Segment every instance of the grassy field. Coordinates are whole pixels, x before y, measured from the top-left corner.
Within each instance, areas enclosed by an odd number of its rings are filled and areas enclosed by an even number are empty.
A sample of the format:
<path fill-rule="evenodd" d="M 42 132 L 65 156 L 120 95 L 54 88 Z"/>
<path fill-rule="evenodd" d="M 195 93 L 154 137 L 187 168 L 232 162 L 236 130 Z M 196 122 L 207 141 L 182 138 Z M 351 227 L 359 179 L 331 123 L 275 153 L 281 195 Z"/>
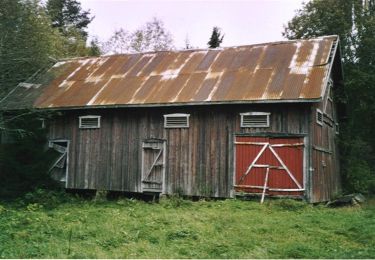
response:
<path fill-rule="evenodd" d="M 193 202 L 178 198 L 164 199 L 158 203 L 147 202 L 128 199 L 120 199 L 109 201 L 102 199 L 84 199 L 52 194 L 40 191 L 38 195 L 30 194 L 20 201 L 0 204 L 0 258 L 7 258 L 375 258 L 375 201 L 371 200 L 361 207 L 327 208 L 323 206 L 313 206 L 301 202 L 286 200 L 268 200 L 261 206 L 258 201 L 227 200 L 223 201 L 203 201 Z"/>

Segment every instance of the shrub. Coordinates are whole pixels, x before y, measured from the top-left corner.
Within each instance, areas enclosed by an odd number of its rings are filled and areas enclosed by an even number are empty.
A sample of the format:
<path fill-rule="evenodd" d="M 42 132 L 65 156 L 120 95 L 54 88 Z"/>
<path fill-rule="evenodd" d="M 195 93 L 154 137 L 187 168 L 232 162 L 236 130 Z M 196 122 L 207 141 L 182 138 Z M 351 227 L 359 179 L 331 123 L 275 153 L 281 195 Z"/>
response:
<path fill-rule="evenodd" d="M 5 144 L 0 144 L 0 181 L 1 185 L 0 192 L 0 198 L 5 199 L 12 199 L 21 197 L 28 192 L 30 192 L 37 188 L 55 188 L 59 185 L 49 176 L 48 171 L 51 165 L 55 155 L 46 150 L 46 129 L 41 128 L 41 123 L 38 115 L 29 115 L 21 116 L 13 116 L 14 120 L 6 126 L 11 129 L 22 129 L 22 134 L 12 135 L 13 142 Z"/>
<path fill-rule="evenodd" d="M 359 159 L 355 159 L 357 160 L 352 160 L 352 161 L 348 168 L 346 176 L 347 182 L 347 186 L 349 190 L 355 192 L 359 192 L 367 194 L 371 191 L 370 190 L 371 183 L 375 181 L 374 177 L 371 175 L 373 175 L 369 166 L 366 161 Z"/>
<path fill-rule="evenodd" d="M 48 209 L 49 208 L 53 208 L 64 202 L 71 202 L 75 199 L 71 195 L 67 193 L 63 190 L 53 190 L 39 189 L 35 189 L 34 191 L 26 193 L 22 199 L 20 200 L 21 204 L 29 205 L 33 205 L 35 204 L 40 205 Z"/>
<path fill-rule="evenodd" d="M 348 141 L 342 143 L 342 148 L 343 152 L 341 158 L 341 170 L 343 174 L 343 180 L 344 190 L 349 193 L 358 193 L 369 194 L 374 193 L 375 173 L 375 168 L 373 164 L 374 160 L 373 153 L 371 147 L 367 143 L 358 138 Z"/>

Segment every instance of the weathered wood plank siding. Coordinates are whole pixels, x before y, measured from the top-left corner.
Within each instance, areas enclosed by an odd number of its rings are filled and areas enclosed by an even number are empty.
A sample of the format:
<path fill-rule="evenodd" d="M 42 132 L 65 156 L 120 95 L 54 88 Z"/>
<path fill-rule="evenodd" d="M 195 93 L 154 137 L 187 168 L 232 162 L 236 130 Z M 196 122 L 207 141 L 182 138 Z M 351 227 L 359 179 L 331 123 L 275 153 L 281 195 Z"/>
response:
<path fill-rule="evenodd" d="M 180 192 L 186 195 L 195 196 L 230 197 L 232 192 L 234 165 L 233 140 L 235 134 L 255 134 L 259 133 L 292 134 L 303 134 L 308 136 L 310 107 L 305 104 L 260 104 L 258 105 L 222 105 L 152 108 L 131 108 L 76 110 L 65 111 L 63 116 L 58 117 L 51 123 L 49 139 L 70 139 L 70 160 L 67 187 L 77 189 L 97 189 L 136 192 L 141 192 L 141 175 L 142 141 L 151 138 L 166 139 L 166 192 L 170 194 Z M 240 113 L 250 111 L 271 112 L 269 128 L 240 128 Z M 163 115 L 171 113 L 190 113 L 190 128 L 165 129 Z M 78 117 L 84 115 L 101 115 L 101 129 L 78 129 Z"/>
<path fill-rule="evenodd" d="M 333 98 L 329 91 L 329 86 L 324 96 L 323 101 L 313 106 L 312 107 L 311 115 L 312 141 L 312 162 L 311 183 L 312 187 L 311 194 L 311 202 L 316 202 L 327 201 L 341 192 L 341 183 L 339 163 L 338 144 L 338 137 L 336 133 L 335 124 L 337 121 L 336 105 L 328 100 L 329 95 L 332 99 Z M 323 112 L 323 126 L 316 123 L 316 110 L 319 109 Z"/>

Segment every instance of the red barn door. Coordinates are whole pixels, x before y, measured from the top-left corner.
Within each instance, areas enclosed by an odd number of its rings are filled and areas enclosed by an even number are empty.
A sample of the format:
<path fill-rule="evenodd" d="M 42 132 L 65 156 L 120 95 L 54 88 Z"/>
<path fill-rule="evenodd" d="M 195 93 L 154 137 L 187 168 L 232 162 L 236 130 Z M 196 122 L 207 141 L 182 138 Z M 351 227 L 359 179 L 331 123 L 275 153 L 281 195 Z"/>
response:
<path fill-rule="evenodd" d="M 235 140 L 235 161 L 236 168 L 235 177 L 235 192 L 256 193 L 262 194 L 264 190 L 267 195 L 275 195 L 303 196 L 304 192 L 303 161 L 303 149 L 304 147 L 303 138 L 296 137 L 288 138 L 254 137 L 249 137 L 237 136 Z"/>

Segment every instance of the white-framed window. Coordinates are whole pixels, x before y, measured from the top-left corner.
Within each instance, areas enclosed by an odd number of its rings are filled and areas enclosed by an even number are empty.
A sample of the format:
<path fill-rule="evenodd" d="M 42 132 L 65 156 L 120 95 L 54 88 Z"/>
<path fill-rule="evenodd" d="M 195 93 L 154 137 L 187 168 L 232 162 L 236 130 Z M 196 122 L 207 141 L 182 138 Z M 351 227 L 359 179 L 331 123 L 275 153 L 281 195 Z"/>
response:
<path fill-rule="evenodd" d="M 322 126 L 323 126 L 323 113 L 320 109 L 316 109 L 316 123 Z"/>
<path fill-rule="evenodd" d="M 189 120 L 190 114 L 179 113 L 175 113 L 173 114 L 168 114 L 164 115 L 164 127 L 167 128 L 189 128 Z"/>
<path fill-rule="evenodd" d="M 270 125 L 270 114 L 272 113 L 264 112 L 247 112 L 245 113 L 240 113 L 241 119 L 241 126 L 242 128 L 249 127 L 269 127 Z"/>
<path fill-rule="evenodd" d="M 335 132 L 338 136 L 339 132 L 339 123 L 335 123 Z"/>
<path fill-rule="evenodd" d="M 84 129 L 93 129 L 100 128 L 100 126 L 101 116 L 93 115 L 89 115 L 85 116 L 80 116 L 79 119 L 79 128 Z"/>

